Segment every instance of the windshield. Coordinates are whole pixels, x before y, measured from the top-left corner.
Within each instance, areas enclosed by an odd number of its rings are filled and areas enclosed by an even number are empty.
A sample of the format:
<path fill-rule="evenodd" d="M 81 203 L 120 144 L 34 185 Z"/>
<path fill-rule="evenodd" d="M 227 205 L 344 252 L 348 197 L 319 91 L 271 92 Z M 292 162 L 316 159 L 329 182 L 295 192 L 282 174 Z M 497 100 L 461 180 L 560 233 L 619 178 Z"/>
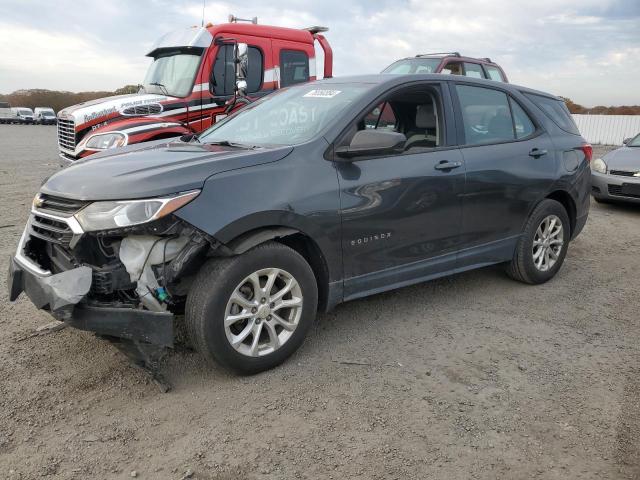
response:
<path fill-rule="evenodd" d="M 190 94 L 192 89 L 193 83 L 200 61 L 201 55 L 200 51 L 196 54 L 175 52 L 173 53 L 156 57 L 150 66 L 144 80 L 143 85 L 145 92 L 178 97 L 184 97 Z"/>
<path fill-rule="evenodd" d="M 204 143 L 225 141 L 253 146 L 270 145 L 293 145 L 303 143 L 313 138 L 343 110 L 370 87 L 365 84 L 335 84 L 309 84 L 283 89 L 239 111 L 232 116 L 203 133 L 198 140 Z"/>
<path fill-rule="evenodd" d="M 640 147 L 640 134 L 636 136 L 633 139 L 627 143 L 627 146 L 630 147 Z"/>
<path fill-rule="evenodd" d="M 33 112 L 29 109 L 20 109 L 18 113 L 21 115 L 27 115 L 25 116 L 33 115 Z"/>
<path fill-rule="evenodd" d="M 390 74 L 418 74 L 422 73 L 427 74 L 432 73 L 436 73 L 437 68 L 441 62 L 441 59 L 437 58 L 412 58 L 410 59 L 403 59 L 392 64 L 381 72 L 383 73 Z"/>

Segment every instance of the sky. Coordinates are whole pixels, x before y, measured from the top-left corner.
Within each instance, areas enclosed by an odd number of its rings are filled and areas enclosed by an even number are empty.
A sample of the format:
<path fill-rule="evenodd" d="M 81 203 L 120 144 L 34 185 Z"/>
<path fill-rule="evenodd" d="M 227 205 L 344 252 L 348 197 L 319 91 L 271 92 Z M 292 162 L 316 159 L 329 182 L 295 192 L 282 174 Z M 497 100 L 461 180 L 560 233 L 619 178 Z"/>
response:
<path fill-rule="evenodd" d="M 327 26 L 330 30 L 326 35 L 334 50 L 334 76 L 378 72 L 398 58 L 429 52 L 458 51 L 465 55 L 491 58 L 504 68 L 511 82 L 568 97 L 584 106 L 640 104 L 640 0 L 354 0 L 324 0 L 315 2 L 295 0 L 224 2 L 206 0 L 205 22 L 224 23 L 230 13 L 243 18 L 258 17 L 259 23 L 299 28 L 315 25 Z M 9 93 L 17 89 L 40 88 L 75 91 L 112 90 L 124 85 L 141 83 L 150 60 L 145 55 L 156 38 L 169 31 L 201 23 L 203 6 L 202 0 L 0 0 L 0 93 Z"/>

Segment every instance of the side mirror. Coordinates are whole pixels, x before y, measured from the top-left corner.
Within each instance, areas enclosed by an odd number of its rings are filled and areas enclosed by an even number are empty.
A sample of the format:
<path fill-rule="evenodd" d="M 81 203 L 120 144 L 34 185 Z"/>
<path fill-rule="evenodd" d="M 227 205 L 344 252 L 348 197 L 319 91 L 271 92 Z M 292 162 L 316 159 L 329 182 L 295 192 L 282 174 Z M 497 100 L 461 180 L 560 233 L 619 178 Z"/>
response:
<path fill-rule="evenodd" d="M 357 132 L 352 139 L 349 146 L 344 146 L 336 148 L 335 153 L 340 157 L 348 159 L 360 156 L 392 154 L 402 152 L 406 139 L 405 135 L 401 133 L 384 131 L 373 129 L 366 129 Z"/>
<path fill-rule="evenodd" d="M 632 138 L 625 138 L 623 141 L 623 145 L 626 145 L 631 142 Z"/>
<path fill-rule="evenodd" d="M 235 80 L 236 94 L 240 96 L 245 96 L 246 94 L 247 83 L 246 81 L 249 65 L 248 45 L 245 43 L 237 43 L 234 48 L 235 64 Z"/>
<path fill-rule="evenodd" d="M 211 74 L 209 86 L 209 90 L 218 105 L 223 105 L 229 97 L 235 95 L 242 96 L 246 96 L 246 81 L 249 68 L 249 49 L 247 43 L 236 43 L 232 40 L 221 38 L 216 38 L 215 43 L 221 49 L 217 55 Z"/>

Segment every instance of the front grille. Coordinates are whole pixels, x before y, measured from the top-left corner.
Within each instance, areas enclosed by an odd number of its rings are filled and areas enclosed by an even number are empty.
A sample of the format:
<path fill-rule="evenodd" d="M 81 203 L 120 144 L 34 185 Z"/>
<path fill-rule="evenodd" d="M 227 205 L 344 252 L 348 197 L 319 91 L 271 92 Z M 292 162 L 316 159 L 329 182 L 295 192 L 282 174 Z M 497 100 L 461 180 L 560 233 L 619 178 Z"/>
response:
<path fill-rule="evenodd" d="M 70 120 L 58 118 L 57 126 L 58 136 L 58 144 L 61 149 L 73 152 L 75 151 L 76 143 L 75 123 L 74 120 Z"/>
<path fill-rule="evenodd" d="M 610 195 L 617 196 L 632 198 L 640 198 L 640 195 L 627 193 L 623 193 L 622 190 L 622 185 L 615 185 L 609 184 L 608 187 L 608 191 Z"/>
<path fill-rule="evenodd" d="M 39 196 L 40 203 L 37 207 L 38 210 L 44 210 L 48 212 L 60 214 L 67 216 L 73 215 L 86 206 L 90 202 L 75 200 L 53 196 L 41 193 Z"/>
<path fill-rule="evenodd" d="M 614 170 L 610 170 L 609 174 L 619 176 L 633 177 L 639 172 L 637 171 L 632 171 Z"/>
<path fill-rule="evenodd" d="M 142 105 L 128 107 L 121 111 L 122 115 L 127 116 L 135 116 L 152 115 L 161 113 L 163 109 L 162 105 L 157 103 L 152 104 Z"/>
<path fill-rule="evenodd" d="M 31 236 L 53 243 L 65 246 L 69 246 L 73 236 L 73 232 L 67 223 L 63 221 L 53 219 L 36 214 L 31 217 L 30 226 L 30 232 Z"/>

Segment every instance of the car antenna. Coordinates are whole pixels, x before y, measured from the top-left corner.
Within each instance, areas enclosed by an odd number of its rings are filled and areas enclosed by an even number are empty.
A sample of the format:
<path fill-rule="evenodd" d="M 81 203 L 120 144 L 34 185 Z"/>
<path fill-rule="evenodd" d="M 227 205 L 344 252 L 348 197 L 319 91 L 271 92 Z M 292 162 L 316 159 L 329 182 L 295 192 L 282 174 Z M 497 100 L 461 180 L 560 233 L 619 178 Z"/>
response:
<path fill-rule="evenodd" d="M 204 27 L 204 23 L 205 11 L 206 0 L 203 0 L 202 16 L 201 25 L 203 27 Z"/>

